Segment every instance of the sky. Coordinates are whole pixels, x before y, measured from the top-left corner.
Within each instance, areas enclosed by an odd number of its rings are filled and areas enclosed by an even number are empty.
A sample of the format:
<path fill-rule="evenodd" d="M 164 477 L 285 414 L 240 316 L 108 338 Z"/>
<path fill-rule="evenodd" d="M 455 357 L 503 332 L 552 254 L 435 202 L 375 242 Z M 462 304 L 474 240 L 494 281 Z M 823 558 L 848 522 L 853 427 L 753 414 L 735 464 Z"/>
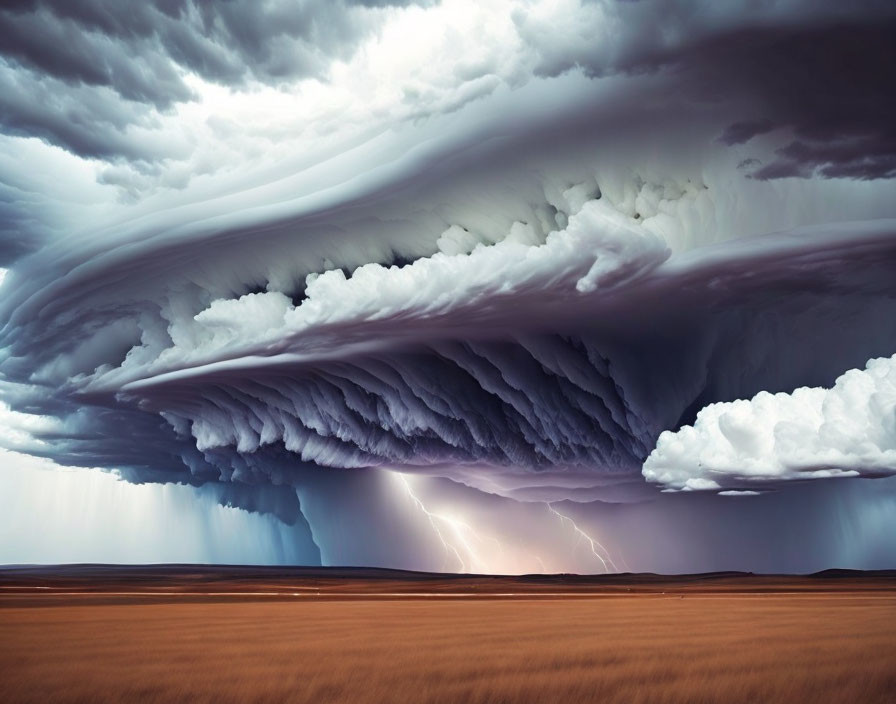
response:
<path fill-rule="evenodd" d="M 896 567 L 896 123 L 896 8 L 890 2 L 598 0 L 284 1 L 208 3 L 21 0 L 0 7 L 0 365 L 0 562 L 187 562 L 364 565 L 481 573 L 747 570 L 772 573 Z"/>

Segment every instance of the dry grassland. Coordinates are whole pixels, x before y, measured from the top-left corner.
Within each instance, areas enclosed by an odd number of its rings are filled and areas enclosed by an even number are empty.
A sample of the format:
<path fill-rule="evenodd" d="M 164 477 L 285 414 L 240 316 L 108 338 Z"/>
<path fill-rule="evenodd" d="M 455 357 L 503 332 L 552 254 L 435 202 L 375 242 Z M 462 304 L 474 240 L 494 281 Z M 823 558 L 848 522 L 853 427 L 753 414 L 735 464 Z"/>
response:
<path fill-rule="evenodd" d="M 76 597 L 46 596 L 42 606 L 21 606 L 8 598 L 0 603 L 0 698 L 1 702 L 102 701 L 196 702 L 262 701 L 267 702 L 621 702 L 744 702 L 896 702 L 896 595 L 848 594 L 738 594 L 601 596 L 592 598 L 442 599 L 241 601 L 128 603 L 125 599 L 103 603 L 79 603 Z"/>

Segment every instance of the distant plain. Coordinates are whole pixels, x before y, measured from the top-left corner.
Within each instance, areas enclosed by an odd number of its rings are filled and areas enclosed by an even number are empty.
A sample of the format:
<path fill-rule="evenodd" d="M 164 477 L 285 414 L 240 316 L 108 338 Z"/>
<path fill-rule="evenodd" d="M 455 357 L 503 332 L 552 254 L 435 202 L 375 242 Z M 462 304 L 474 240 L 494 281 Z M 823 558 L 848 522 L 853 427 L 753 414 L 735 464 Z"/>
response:
<path fill-rule="evenodd" d="M 375 570 L 291 570 L 187 567 L 111 568 L 83 566 L 0 571 L 0 702 L 94 701 L 431 702 L 892 702 L 896 686 L 896 574 L 834 573 L 812 577 L 767 577 L 731 574 L 663 578 L 654 575 L 509 577 L 442 576 Z"/>

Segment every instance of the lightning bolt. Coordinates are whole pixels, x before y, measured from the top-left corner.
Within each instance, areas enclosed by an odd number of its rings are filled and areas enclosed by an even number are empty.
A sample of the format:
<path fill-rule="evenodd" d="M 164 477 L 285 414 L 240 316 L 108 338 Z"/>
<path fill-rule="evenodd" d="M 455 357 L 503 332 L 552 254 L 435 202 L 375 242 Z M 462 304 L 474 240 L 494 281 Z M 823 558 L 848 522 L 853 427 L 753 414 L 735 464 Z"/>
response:
<path fill-rule="evenodd" d="M 495 537 L 483 537 L 469 524 L 452 516 L 430 511 L 413 490 L 410 483 L 403 474 L 395 472 L 405 491 L 415 505 L 427 518 L 433 530 L 448 555 L 457 560 L 460 572 L 480 571 L 487 572 L 488 568 L 480 556 L 478 547 L 473 543 L 481 544 L 485 542 L 491 542 L 495 544 L 499 551 L 503 552 L 503 545 Z"/>
<path fill-rule="evenodd" d="M 619 571 L 611 558 L 608 550 L 597 540 L 581 529 L 572 518 L 559 512 L 553 507 L 551 503 L 547 502 L 545 504 L 550 512 L 559 518 L 562 523 L 569 523 L 577 535 L 579 540 L 584 538 L 589 545 L 592 553 L 601 563 L 606 573 L 610 573 L 610 567 L 615 572 Z"/>
<path fill-rule="evenodd" d="M 407 494 L 412 500 L 418 509 L 426 515 L 433 530 L 439 539 L 445 549 L 449 554 L 453 553 L 460 565 L 460 572 L 466 572 L 466 565 L 458 550 L 446 540 L 436 521 L 439 517 L 429 511 L 426 507 L 422 500 L 417 497 L 406 478 L 402 474 L 396 473 Z"/>
<path fill-rule="evenodd" d="M 510 567 L 511 571 L 518 569 L 519 565 L 502 565 L 494 564 L 496 558 L 501 564 L 504 553 L 504 546 L 497 538 L 482 534 L 467 522 L 447 513 L 430 510 L 419 495 L 415 492 L 411 482 L 407 476 L 399 472 L 392 471 L 409 499 L 417 510 L 425 516 L 444 550 L 449 563 L 456 562 L 458 572 L 491 572 L 496 567 Z M 549 512 L 558 518 L 563 525 L 569 524 L 577 537 L 577 541 L 585 540 L 594 556 L 601 564 L 605 572 L 618 571 L 607 549 L 596 539 L 581 529 L 571 517 L 557 511 L 551 503 L 545 502 Z M 530 553 L 526 560 L 537 561 L 543 574 L 548 571 L 545 564 L 538 555 Z M 497 548 L 498 556 L 491 550 L 488 555 L 483 553 L 483 548 L 489 542 Z"/>

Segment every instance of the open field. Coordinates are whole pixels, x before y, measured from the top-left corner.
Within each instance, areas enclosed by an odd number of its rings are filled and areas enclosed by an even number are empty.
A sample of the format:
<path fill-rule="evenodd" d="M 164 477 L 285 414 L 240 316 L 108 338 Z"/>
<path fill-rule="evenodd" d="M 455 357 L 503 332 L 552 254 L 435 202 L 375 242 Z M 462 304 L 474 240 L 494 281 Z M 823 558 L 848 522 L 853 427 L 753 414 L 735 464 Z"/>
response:
<path fill-rule="evenodd" d="M 219 570 L 157 568 L 139 579 L 124 571 L 71 575 L 0 573 L 0 702 L 84 701 L 535 702 L 891 702 L 896 691 L 896 582 L 891 575 L 844 574 L 804 578 L 729 576 L 670 578 L 632 575 L 622 578 L 458 578 L 371 571 L 278 576 L 238 567 L 240 579 Z"/>

